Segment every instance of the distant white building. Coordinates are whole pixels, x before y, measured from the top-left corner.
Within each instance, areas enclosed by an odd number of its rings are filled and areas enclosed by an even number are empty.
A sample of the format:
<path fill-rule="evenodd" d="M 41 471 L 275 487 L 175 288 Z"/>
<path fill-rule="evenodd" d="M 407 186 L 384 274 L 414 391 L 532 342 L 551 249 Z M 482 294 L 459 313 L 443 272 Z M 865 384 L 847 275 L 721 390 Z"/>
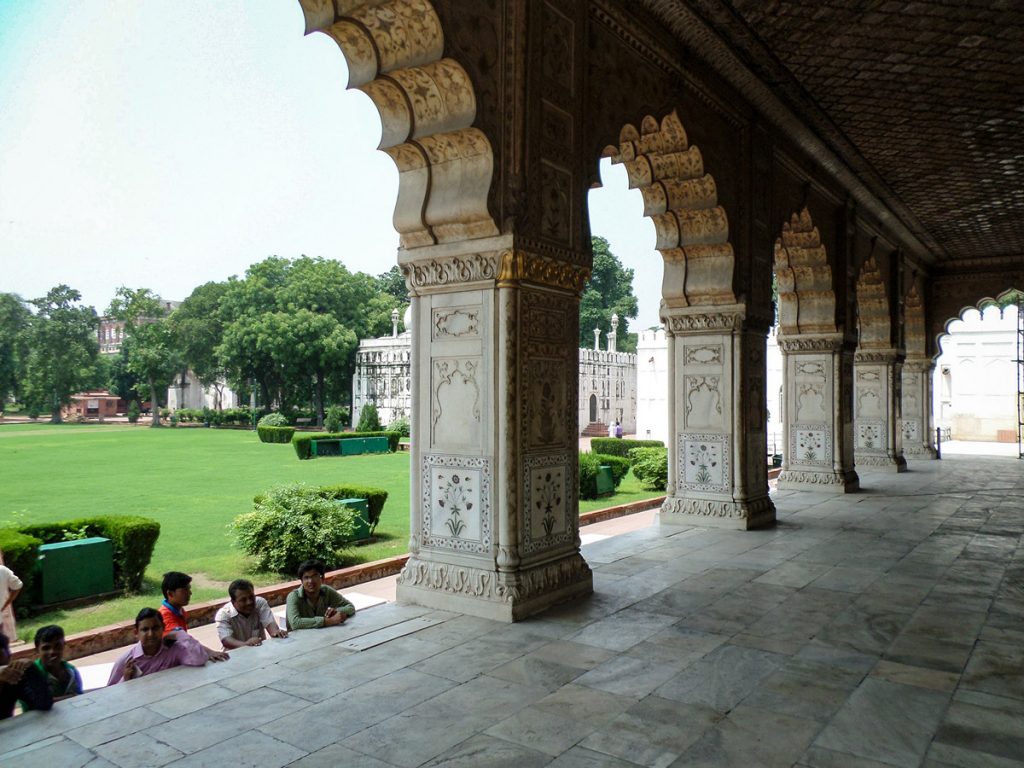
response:
<path fill-rule="evenodd" d="M 241 404 L 237 395 L 225 382 L 221 381 L 205 388 L 190 369 L 184 376 L 177 376 L 167 390 L 167 408 L 172 411 L 184 408 L 191 409 L 209 408 L 213 410 L 219 410 L 237 407 Z"/>
<path fill-rule="evenodd" d="M 637 429 L 637 354 L 617 352 L 617 338 L 618 316 L 612 315 L 612 330 L 607 337 L 607 350 L 600 350 L 600 330 L 594 329 L 594 349 L 579 349 L 579 432 L 595 436 L 599 434 L 608 435 L 608 426 L 617 424 L 621 426 L 624 434 L 635 434 Z"/>
<path fill-rule="evenodd" d="M 943 336 L 940 342 L 942 353 L 936 361 L 933 386 L 935 425 L 950 429 L 950 437 L 955 440 L 1017 442 L 1017 307 L 1012 305 L 1001 311 L 993 305 L 980 312 L 974 308 L 965 312 L 962 319 L 952 321 L 947 327 L 950 335 Z"/>
<path fill-rule="evenodd" d="M 357 426 L 363 406 L 372 402 L 376 407 L 382 425 L 387 425 L 400 418 L 410 416 L 412 403 L 410 358 L 411 348 L 411 308 L 407 308 L 403 320 L 404 332 L 398 333 L 398 309 L 392 312 L 392 336 L 361 340 L 356 355 L 356 363 L 352 387 L 353 394 L 352 425 Z"/>

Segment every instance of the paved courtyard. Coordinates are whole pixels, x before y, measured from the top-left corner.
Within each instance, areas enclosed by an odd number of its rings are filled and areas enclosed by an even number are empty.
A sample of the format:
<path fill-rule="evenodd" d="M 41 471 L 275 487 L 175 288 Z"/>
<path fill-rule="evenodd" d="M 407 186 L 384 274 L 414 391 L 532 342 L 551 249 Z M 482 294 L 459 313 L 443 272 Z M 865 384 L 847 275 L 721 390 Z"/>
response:
<path fill-rule="evenodd" d="M 656 525 L 584 546 L 594 574 L 595 595 L 515 625 L 391 604 L 366 610 L 338 629 L 306 632 L 235 653 L 227 663 L 170 671 L 59 703 L 52 713 L 31 713 L 0 724 L 0 765 L 7 766 L 323 766 L 381 768 L 429 765 L 494 767 L 777 766 L 864 768 L 887 766 L 1024 766 L 1024 463 L 1012 458 L 956 456 L 937 462 L 913 462 L 905 475 L 860 470 L 864 492 L 845 496 L 777 492 L 780 523 L 768 531 L 738 532 Z"/>

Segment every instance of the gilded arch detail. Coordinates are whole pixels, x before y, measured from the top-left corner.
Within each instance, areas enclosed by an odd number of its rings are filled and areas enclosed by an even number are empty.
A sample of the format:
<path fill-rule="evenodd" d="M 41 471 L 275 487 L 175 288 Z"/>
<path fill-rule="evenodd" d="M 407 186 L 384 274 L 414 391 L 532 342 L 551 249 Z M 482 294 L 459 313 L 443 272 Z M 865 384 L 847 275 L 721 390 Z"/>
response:
<path fill-rule="evenodd" d="M 349 88 L 358 88 L 369 96 L 379 111 L 383 128 L 380 148 L 392 158 L 399 170 L 399 193 L 393 221 L 403 247 L 409 248 L 474 239 L 499 234 L 486 205 L 494 166 L 492 146 L 483 132 L 474 126 L 477 102 L 469 75 L 457 61 L 443 57 L 444 36 L 440 21 L 429 0 L 299 0 L 304 14 L 306 35 L 320 31 L 336 41 L 349 67 Z"/>

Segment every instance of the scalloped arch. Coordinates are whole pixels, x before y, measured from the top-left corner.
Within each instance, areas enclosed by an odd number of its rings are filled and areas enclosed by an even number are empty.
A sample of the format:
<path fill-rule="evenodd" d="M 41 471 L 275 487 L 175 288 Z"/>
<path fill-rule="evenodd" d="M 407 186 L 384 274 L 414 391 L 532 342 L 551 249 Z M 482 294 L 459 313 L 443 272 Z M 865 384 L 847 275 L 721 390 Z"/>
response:
<path fill-rule="evenodd" d="M 783 224 L 781 236 L 776 240 L 774 264 L 778 289 L 778 311 L 780 332 L 784 334 L 815 334 L 836 333 L 835 312 L 835 296 L 833 288 L 831 268 L 817 228 L 813 222 L 807 207 L 793 214 L 789 222 Z"/>
<path fill-rule="evenodd" d="M 890 307 L 881 273 L 874 255 L 870 255 L 863 264 L 857 282 L 857 301 L 859 325 L 859 349 L 884 349 L 891 347 L 891 328 Z"/>
<path fill-rule="evenodd" d="M 736 304 L 737 300 L 733 291 L 734 253 L 729 238 L 728 219 L 724 208 L 718 204 L 716 184 L 712 176 L 705 173 L 701 154 L 697 146 L 689 146 L 686 131 L 674 110 L 659 122 L 652 116 L 643 117 L 639 129 L 629 123 L 621 129 L 618 147 L 609 145 L 601 155 L 625 166 L 630 189 L 640 189 L 644 203 L 644 215 L 652 219 L 656 232 L 656 246 L 664 260 L 663 302 L 667 306 L 674 307 Z"/>
<path fill-rule="evenodd" d="M 1024 290 L 1013 288 L 1000 292 L 996 297 L 987 296 L 980 299 L 973 305 L 963 306 L 955 316 L 946 319 L 942 324 L 942 330 L 936 337 L 936 359 L 942 354 L 942 340 L 951 334 L 950 328 L 953 323 L 959 320 L 963 320 L 967 312 L 974 310 L 981 312 L 988 308 L 1001 305 L 1005 301 L 1017 295 L 1019 303 L 1018 308 L 1024 301 Z"/>
<path fill-rule="evenodd" d="M 443 57 L 444 39 L 441 23 L 429 0 L 298 0 L 305 16 L 305 33 L 321 32 L 332 38 L 339 47 L 349 67 L 349 88 L 358 88 L 368 95 L 380 113 L 383 129 L 380 148 L 392 158 L 399 170 L 399 193 L 393 220 L 403 247 L 410 248 L 497 235 L 499 231 L 486 206 L 493 173 L 493 150 L 485 134 L 473 125 L 476 115 L 476 97 L 468 74 L 456 60 Z"/>

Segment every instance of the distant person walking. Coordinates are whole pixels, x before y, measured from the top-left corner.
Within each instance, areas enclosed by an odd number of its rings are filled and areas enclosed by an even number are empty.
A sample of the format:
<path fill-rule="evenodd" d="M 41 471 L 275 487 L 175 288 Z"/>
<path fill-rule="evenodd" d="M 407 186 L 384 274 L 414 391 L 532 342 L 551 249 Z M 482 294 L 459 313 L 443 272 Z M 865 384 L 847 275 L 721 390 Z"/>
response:
<path fill-rule="evenodd" d="M 23 583 L 14 572 L 4 565 L 2 553 L 0 551 L 0 633 L 13 640 L 17 640 L 13 603 L 23 588 Z"/>

